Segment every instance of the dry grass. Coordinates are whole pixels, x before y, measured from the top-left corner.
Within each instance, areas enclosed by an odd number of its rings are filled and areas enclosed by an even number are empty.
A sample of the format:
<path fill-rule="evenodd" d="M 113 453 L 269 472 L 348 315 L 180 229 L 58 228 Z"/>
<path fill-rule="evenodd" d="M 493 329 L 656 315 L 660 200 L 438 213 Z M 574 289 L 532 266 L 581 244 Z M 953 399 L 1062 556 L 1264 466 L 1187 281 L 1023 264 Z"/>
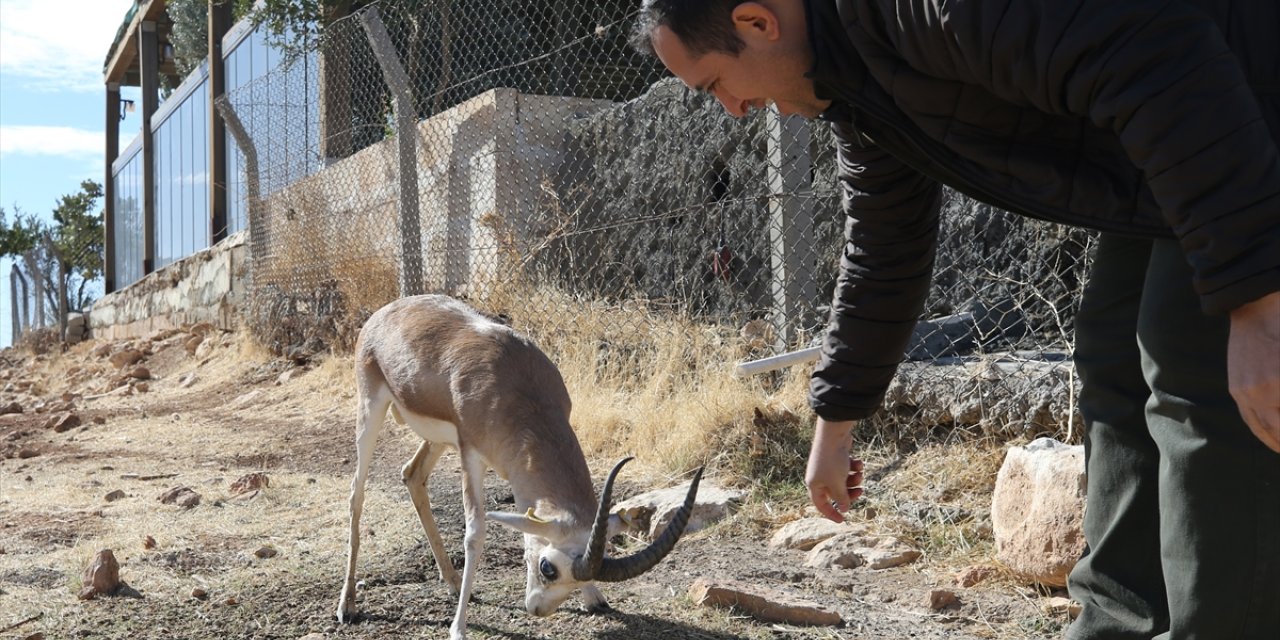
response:
<path fill-rule="evenodd" d="M 107 427 L 75 432 L 60 452 L 36 459 L 47 470 L 26 483 L 7 479 L 0 519 L 17 522 L 24 535 L 4 542 L 0 573 L 58 586 L 60 595 L 51 599 L 47 586 L 5 583 L 5 601 L 38 604 L 50 626 L 80 610 L 74 599 L 80 572 L 99 548 L 113 548 L 127 570 L 122 578 L 152 599 L 187 601 L 194 586 L 209 590 L 211 604 L 276 582 L 334 584 L 344 555 L 349 462 L 355 448 L 344 423 L 353 420 L 354 371 L 349 355 L 326 355 L 287 385 L 271 385 L 284 363 L 247 334 L 212 337 L 207 357 L 180 360 L 154 382 L 148 395 L 94 399 L 89 408 L 110 416 Z M 559 365 L 575 401 L 574 424 L 594 469 L 608 468 L 608 460 L 632 452 L 640 458 L 626 480 L 642 487 L 682 481 L 691 467 L 706 463 L 715 482 L 747 489 L 749 497 L 737 515 L 691 538 L 767 538 L 779 524 L 808 514 L 802 479 L 813 419 L 806 405 L 807 373 L 799 368 L 773 377 L 735 378 L 730 369 L 747 349 L 729 329 L 699 324 L 652 305 L 588 303 L 545 290 L 487 310 L 507 312 L 518 328 L 532 335 Z M 924 560 L 905 569 L 939 582 L 956 567 L 993 563 L 987 511 L 997 469 L 1010 442 L 962 437 L 921 441 L 911 452 L 894 447 L 893 439 L 860 434 L 859 450 L 868 460 L 868 498 L 849 517 L 866 521 L 874 531 L 899 536 L 925 553 Z M 422 536 L 393 471 L 414 448 L 412 433 L 394 426 L 386 431 L 377 454 L 385 475 L 370 484 L 363 525 L 378 534 L 365 537 L 362 556 L 374 562 L 404 553 L 405 542 Z M 90 360 L 88 343 L 63 354 L 49 353 L 33 364 L 55 393 L 69 368 Z M 229 484 L 254 469 L 268 471 L 272 488 L 249 501 L 231 498 Z M 164 489 L 188 485 L 204 496 L 202 506 L 190 512 L 155 501 Z M 275 547 L 289 562 L 261 562 L 252 553 L 261 546 Z M 919 506 L 958 510 L 953 518 L 920 513 Z M 102 496 L 119 487 L 130 497 L 107 504 Z M 194 372 L 195 385 L 179 389 L 177 379 Z M 175 474 L 152 482 L 121 476 Z M 1013 579 L 998 578 L 993 588 L 1014 590 Z M 143 535 L 156 537 L 156 549 L 142 549 Z M 320 448 L 323 460 L 298 459 Z M 1013 637 L 1004 625 L 990 637 Z M 271 424 L 262 423 L 264 406 L 270 409 Z"/>

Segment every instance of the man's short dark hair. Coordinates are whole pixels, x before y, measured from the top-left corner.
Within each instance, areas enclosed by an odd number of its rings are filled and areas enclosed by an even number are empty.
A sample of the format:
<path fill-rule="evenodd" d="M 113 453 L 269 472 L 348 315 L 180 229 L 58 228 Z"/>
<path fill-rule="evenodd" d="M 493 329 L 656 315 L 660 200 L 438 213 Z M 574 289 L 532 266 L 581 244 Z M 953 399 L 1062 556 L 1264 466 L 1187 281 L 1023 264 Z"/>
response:
<path fill-rule="evenodd" d="M 655 55 L 652 40 L 653 31 L 663 25 L 671 30 L 692 55 L 699 56 L 714 52 L 737 55 L 745 45 L 733 27 L 732 16 L 733 9 L 747 0 L 642 0 L 638 17 L 630 38 L 630 43 L 636 50 L 648 55 Z"/>

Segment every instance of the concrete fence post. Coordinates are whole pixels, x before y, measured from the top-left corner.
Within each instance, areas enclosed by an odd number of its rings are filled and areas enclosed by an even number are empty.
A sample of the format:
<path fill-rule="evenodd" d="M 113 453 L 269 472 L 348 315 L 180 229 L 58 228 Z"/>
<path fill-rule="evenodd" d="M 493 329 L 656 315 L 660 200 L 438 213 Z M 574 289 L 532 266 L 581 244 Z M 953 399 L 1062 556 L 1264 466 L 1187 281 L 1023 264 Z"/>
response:
<path fill-rule="evenodd" d="M 401 297 L 424 293 L 424 281 L 417 168 L 417 111 L 409 80 L 376 6 L 360 11 L 360 19 L 392 95 L 399 164 L 398 178 L 399 202 L 398 230 L 400 237 L 399 290 Z"/>
<path fill-rule="evenodd" d="M 44 290 L 44 283 L 39 270 L 34 248 L 24 255 L 28 273 L 32 281 L 32 297 L 34 301 L 34 313 L 30 317 L 28 328 L 40 329 L 45 327 Z"/>
<path fill-rule="evenodd" d="M 771 288 L 773 303 L 771 324 L 776 328 L 779 342 L 775 347 L 779 352 L 786 350 L 796 338 L 796 327 L 803 322 L 806 311 L 814 306 L 817 294 L 811 258 L 814 254 L 811 166 L 808 123 L 800 118 L 782 116 L 775 107 L 770 107 L 766 114 L 767 144 L 767 177 L 770 195 L 768 203 L 771 246 Z"/>

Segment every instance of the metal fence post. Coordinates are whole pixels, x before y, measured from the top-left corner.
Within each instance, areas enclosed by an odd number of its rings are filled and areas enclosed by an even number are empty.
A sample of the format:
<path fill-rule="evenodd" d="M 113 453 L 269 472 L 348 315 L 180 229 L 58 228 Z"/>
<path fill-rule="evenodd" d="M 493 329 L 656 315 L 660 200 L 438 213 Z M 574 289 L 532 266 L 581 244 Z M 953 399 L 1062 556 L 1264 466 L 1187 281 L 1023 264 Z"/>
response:
<path fill-rule="evenodd" d="M 23 293 L 20 300 L 25 304 L 26 302 L 26 284 L 16 263 L 11 266 L 10 280 L 11 286 L 12 344 L 17 344 L 22 334 L 22 322 L 25 314 L 20 315 L 19 308 L 19 294 L 18 283 L 22 284 Z"/>
<path fill-rule="evenodd" d="M 252 271 L 255 260 L 265 254 L 266 249 L 265 238 L 266 231 L 262 224 L 260 208 L 261 201 L 259 159 L 257 150 L 252 139 L 226 95 L 217 100 L 216 106 L 226 128 L 231 133 L 244 159 L 244 167 L 246 188 L 245 203 L 249 237 L 249 253 L 250 279 L 252 279 Z"/>
<path fill-rule="evenodd" d="M 408 78 L 376 6 L 360 12 L 361 21 L 392 95 L 393 108 L 395 113 L 399 163 L 399 228 L 400 242 L 399 287 L 401 297 L 424 293 L 424 285 L 421 244 L 421 227 L 419 219 L 419 191 L 417 173 L 417 111 Z"/>
<path fill-rule="evenodd" d="M 784 117 L 772 106 L 766 114 L 770 228 L 770 255 L 772 278 L 770 285 L 773 300 L 772 323 L 778 331 L 778 350 L 783 351 L 796 339 L 796 328 L 803 323 L 802 314 L 816 302 L 816 288 L 812 265 L 805 260 L 814 254 L 813 221 L 811 190 L 808 123 L 799 118 Z"/>
<path fill-rule="evenodd" d="M 57 257 L 58 273 L 58 323 L 59 339 L 64 342 L 66 338 L 67 325 L 69 310 L 68 294 L 67 290 L 68 270 L 66 261 L 60 257 Z"/>

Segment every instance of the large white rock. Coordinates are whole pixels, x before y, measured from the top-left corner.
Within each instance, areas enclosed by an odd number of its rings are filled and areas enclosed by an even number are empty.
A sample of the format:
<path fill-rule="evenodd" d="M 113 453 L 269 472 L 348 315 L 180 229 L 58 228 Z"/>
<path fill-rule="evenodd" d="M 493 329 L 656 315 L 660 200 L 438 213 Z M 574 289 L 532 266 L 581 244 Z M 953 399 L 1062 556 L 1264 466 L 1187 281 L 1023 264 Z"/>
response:
<path fill-rule="evenodd" d="M 1086 500 L 1086 481 L 1083 446 L 1071 446 L 1049 438 L 1040 438 L 1023 447 L 1011 448 L 998 474 L 992 505 L 992 525 L 995 539 L 997 559 L 1016 574 L 1028 580 L 1052 587 L 1065 587 L 1067 575 L 1083 553 L 1085 545 L 1082 524 Z"/>
<path fill-rule="evenodd" d="M 660 534 L 672 519 L 676 511 L 682 506 L 688 490 L 688 483 L 653 491 L 629 499 L 615 505 L 612 511 L 621 517 L 624 529 L 654 537 Z M 730 515 L 745 496 L 743 492 L 719 487 L 704 480 L 700 485 L 695 504 L 684 532 L 692 533 Z"/>

